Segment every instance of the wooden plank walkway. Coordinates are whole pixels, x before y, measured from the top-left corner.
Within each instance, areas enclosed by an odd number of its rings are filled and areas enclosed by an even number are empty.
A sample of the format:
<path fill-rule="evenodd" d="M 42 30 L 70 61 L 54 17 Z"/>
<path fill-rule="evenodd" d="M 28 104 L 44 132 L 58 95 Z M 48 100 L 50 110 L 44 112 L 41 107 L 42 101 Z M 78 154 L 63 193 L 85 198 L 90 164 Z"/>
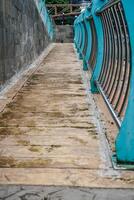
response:
<path fill-rule="evenodd" d="M 81 76 L 81 64 L 78 60 L 74 51 L 72 44 L 56 44 L 55 46 L 48 56 L 31 76 L 10 102 L 6 106 L 4 110 L 0 115 L 0 183 L 21 184 L 34 184 L 57 185 L 65 185 L 97 187 L 120 187 L 123 185 L 124 187 L 133 186 L 133 184 L 129 184 L 126 178 L 122 178 L 121 173 L 115 173 L 110 165 L 110 173 L 107 173 L 109 166 L 106 165 L 100 149 L 99 132 L 94 114 L 95 106 L 92 102 L 88 102 L 84 86 Z"/>

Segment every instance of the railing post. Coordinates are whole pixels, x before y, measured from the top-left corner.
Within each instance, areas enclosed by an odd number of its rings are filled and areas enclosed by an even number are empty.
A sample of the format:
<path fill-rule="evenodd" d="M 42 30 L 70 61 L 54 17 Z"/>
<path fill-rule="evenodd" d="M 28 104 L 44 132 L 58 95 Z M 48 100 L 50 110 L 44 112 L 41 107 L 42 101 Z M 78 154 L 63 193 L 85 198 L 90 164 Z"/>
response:
<path fill-rule="evenodd" d="M 80 35 L 79 48 L 79 59 L 82 60 L 83 56 L 82 58 L 81 48 L 83 40 L 83 36 L 82 25 L 83 24 L 79 23 L 80 31 Z"/>
<path fill-rule="evenodd" d="M 79 18 L 78 17 L 75 21 L 74 25 L 75 27 L 75 35 L 76 35 L 74 39 L 75 44 L 77 49 L 77 52 L 79 56 L 79 59 L 82 59 L 81 51 L 80 47 L 81 47 L 82 40 L 82 36 L 81 23 Z"/>
<path fill-rule="evenodd" d="M 132 2 L 129 0 L 122 0 L 123 5 L 127 22 L 129 35 L 130 39 L 131 53 L 131 62 L 130 60 L 131 68 L 131 74 L 130 87 L 130 91 L 128 100 L 128 104 L 125 116 L 118 134 L 116 141 L 116 149 L 117 159 L 119 162 L 130 163 L 134 163 L 134 15 Z"/>
<path fill-rule="evenodd" d="M 84 21 L 83 16 L 82 14 L 81 28 L 82 26 L 82 39 L 81 52 L 82 58 L 84 61 L 83 48 L 84 50 L 85 38 L 85 34 L 84 23 L 83 25 Z"/>
<path fill-rule="evenodd" d="M 76 24 L 73 26 L 75 26 L 74 31 L 74 43 L 76 49 L 77 47 L 78 40 L 79 36 L 79 33 L 78 24 L 74 23 Z"/>
<path fill-rule="evenodd" d="M 88 38 L 87 29 L 85 17 L 84 16 L 83 22 L 84 36 L 84 42 L 83 40 L 84 43 L 82 51 L 83 57 L 83 70 L 86 71 L 88 70 L 88 65 L 86 61 L 86 57 L 87 45 L 86 43 L 88 42 Z"/>
<path fill-rule="evenodd" d="M 76 44 L 77 48 L 77 52 L 79 55 L 80 48 L 81 36 L 81 32 L 80 28 L 81 30 L 80 25 L 81 24 L 77 23 L 77 27 L 78 35 Z"/>
<path fill-rule="evenodd" d="M 103 36 L 103 30 L 101 21 L 100 17 L 96 15 L 97 10 L 99 10 L 100 6 L 102 6 L 105 1 L 98 0 L 94 0 L 93 3 L 92 13 L 94 22 L 96 28 L 96 32 L 98 40 L 98 46 L 97 50 L 98 48 L 97 55 L 96 64 L 94 68 L 94 70 L 92 74 L 91 81 L 90 79 L 91 91 L 93 93 L 97 93 L 99 92 L 95 82 L 98 78 L 101 70 L 103 59 L 103 52 L 104 46 L 103 48 L 104 43 Z"/>
<path fill-rule="evenodd" d="M 81 44 L 79 57 L 81 59 L 85 58 L 84 57 L 83 52 L 85 41 L 85 32 L 83 22 L 84 24 L 84 21 L 83 16 L 84 12 L 81 17 L 81 24 L 80 22 L 81 29 L 81 33 L 82 35 L 81 40 Z"/>
<path fill-rule="evenodd" d="M 78 29 L 75 30 L 77 35 L 75 45 L 76 43 L 77 53 L 79 53 L 79 49 L 80 35 L 80 26 L 77 22 L 76 27 Z"/>
<path fill-rule="evenodd" d="M 85 20 L 85 24 L 87 31 L 87 47 L 85 57 L 85 64 L 84 68 L 88 69 L 89 66 L 88 65 L 90 55 L 91 51 L 91 30 L 89 22 L 89 17 L 87 16 Z M 88 13 L 88 10 L 85 12 Z"/>

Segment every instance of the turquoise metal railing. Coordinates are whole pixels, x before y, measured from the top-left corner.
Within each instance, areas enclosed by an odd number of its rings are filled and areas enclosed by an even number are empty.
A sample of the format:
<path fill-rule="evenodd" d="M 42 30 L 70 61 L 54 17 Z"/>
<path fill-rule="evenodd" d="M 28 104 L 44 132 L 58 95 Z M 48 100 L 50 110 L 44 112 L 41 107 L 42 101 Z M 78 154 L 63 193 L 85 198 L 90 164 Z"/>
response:
<path fill-rule="evenodd" d="M 90 80 L 92 93 L 100 92 L 102 95 L 107 105 L 119 128 L 119 132 L 116 139 L 115 143 L 117 160 L 122 163 L 134 163 L 134 14 L 133 10 L 134 2 L 127 0 L 93 0 L 91 6 L 86 8 L 76 20 L 75 19 L 74 26 L 75 34 L 74 41 L 77 51 L 79 55 L 79 58 L 83 60 L 83 69 L 86 70 L 90 69 L 92 75 Z"/>
<path fill-rule="evenodd" d="M 44 23 L 49 36 L 50 36 L 50 39 L 53 40 L 55 35 L 54 23 L 53 23 L 52 19 L 49 15 L 48 11 L 45 5 L 45 0 L 34 0 L 35 2 L 41 17 Z"/>

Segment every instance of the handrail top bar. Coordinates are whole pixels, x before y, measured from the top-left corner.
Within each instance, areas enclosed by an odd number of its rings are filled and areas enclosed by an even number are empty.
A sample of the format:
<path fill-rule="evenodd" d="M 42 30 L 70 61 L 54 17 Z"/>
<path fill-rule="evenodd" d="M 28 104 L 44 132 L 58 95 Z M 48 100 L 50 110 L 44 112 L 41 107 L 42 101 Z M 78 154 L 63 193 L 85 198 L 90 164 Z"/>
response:
<path fill-rule="evenodd" d="M 89 8 L 91 9 L 91 7 L 92 6 L 88 7 L 85 9 L 86 10 L 82 12 L 75 21 L 75 24 L 82 22 L 84 19 L 90 19 L 92 15 L 92 13 L 93 12 L 89 11 Z M 118 3 L 122 1 L 120 0 L 113 0 L 109 2 L 104 5 L 100 8 L 96 10 L 96 14 L 100 14 L 101 13 L 105 10 Z"/>
<path fill-rule="evenodd" d="M 71 14 L 69 13 L 65 13 L 64 16 L 73 15 L 79 15 L 79 12 L 72 12 Z M 56 15 L 51 16 L 54 18 L 63 16 L 63 14 L 58 14 Z"/>
<path fill-rule="evenodd" d="M 87 19 L 89 19 L 91 16 L 92 18 L 91 7 L 87 7 L 85 10 L 84 18 Z"/>
<path fill-rule="evenodd" d="M 85 10 L 85 11 L 82 12 L 76 19 L 74 23 L 75 25 L 84 21 L 85 20 L 91 19 L 93 17 L 91 11 L 90 13 L 89 8 L 88 6 Z"/>
<path fill-rule="evenodd" d="M 84 4 L 46 4 L 46 7 L 49 7 L 47 8 L 52 7 L 56 7 L 54 6 L 61 7 L 67 7 L 68 5 L 68 7 L 72 6 L 75 7 L 79 7 L 80 5 L 80 7 L 84 5 L 87 5 L 87 3 L 82 3 Z"/>
<path fill-rule="evenodd" d="M 96 14 L 100 14 L 101 13 L 112 6 L 122 1 L 118 0 L 111 0 L 113 1 L 109 2 L 103 6 L 103 7 L 96 11 Z"/>
<path fill-rule="evenodd" d="M 78 17 L 78 19 L 77 17 L 74 23 L 75 24 L 82 22 L 84 19 L 83 20 L 84 16 L 84 13 L 85 15 L 84 10 Z"/>

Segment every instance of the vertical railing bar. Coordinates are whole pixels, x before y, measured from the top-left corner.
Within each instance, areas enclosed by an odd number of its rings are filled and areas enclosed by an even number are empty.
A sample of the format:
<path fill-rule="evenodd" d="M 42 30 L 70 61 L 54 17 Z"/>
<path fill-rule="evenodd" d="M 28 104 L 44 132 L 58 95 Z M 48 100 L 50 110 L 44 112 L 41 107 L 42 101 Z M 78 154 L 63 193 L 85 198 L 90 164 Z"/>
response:
<path fill-rule="evenodd" d="M 130 45 L 129 36 L 128 38 L 129 34 L 126 26 L 126 23 L 124 19 L 124 17 L 120 6 L 119 10 L 120 9 L 121 16 L 123 24 L 124 29 L 125 41 L 124 48 L 125 46 L 126 52 L 125 66 L 125 70 L 123 79 L 123 83 L 121 89 L 121 91 L 119 97 L 118 102 L 121 101 L 122 97 L 120 96 L 123 96 L 123 102 L 120 108 L 119 112 L 119 116 L 121 116 L 122 110 L 124 110 L 124 107 L 127 102 L 126 103 L 128 96 L 128 95 L 130 84 Z M 126 83 L 126 79 L 127 80 L 127 84 L 126 89 L 124 93 L 126 94 L 124 96 L 123 94 L 124 88 Z M 128 75 L 127 73 L 128 71 Z"/>
<path fill-rule="evenodd" d="M 114 93 L 111 99 L 111 103 L 112 103 L 114 107 L 114 109 L 117 102 L 118 95 L 120 91 L 120 87 L 121 81 L 123 70 L 122 71 L 123 56 L 123 51 L 124 51 L 122 38 L 122 34 L 121 23 L 119 17 L 119 13 L 118 15 L 117 8 L 119 12 L 118 5 L 115 6 L 117 7 L 114 7 L 117 21 L 119 34 L 120 42 L 119 48 L 120 50 L 120 58 L 118 68 L 119 68 L 118 72 L 118 76 L 116 77 L 118 77 Z"/>
<path fill-rule="evenodd" d="M 109 24 L 108 20 L 109 22 L 107 15 L 107 11 L 109 10 L 106 10 L 105 13 L 105 19 L 107 26 L 108 40 L 108 54 L 106 58 L 107 60 L 107 64 L 106 62 L 107 68 L 105 78 L 103 85 L 103 90 L 105 91 L 106 86 L 108 82 L 109 76 L 109 74 L 111 70 L 110 66 L 111 67 L 110 63 L 111 65 L 111 50 L 112 52 L 111 40 L 110 31 Z"/>
<path fill-rule="evenodd" d="M 116 76 L 114 78 L 113 84 L 111 88 L 110 92 L 108 96 L 110 102 L 111 104 L 114 98 L 114 96 L 116 92 L 116 88 L 118 83 L 117 84 L 119 77 L 119 70 L 121 69 L 119 69 L 121 57 L 121 52 L 120 45 L 121 41 L 119 33 L 119 29 L 118 24 L 116 20 L 116 16 L 115 13 L 116 7 L 112 7 L 114 8 L 111 8 L 112 13 L 115 24 L 116 31 L 117 35 L 117 48 L 116 63 L 117 63 L 116 68 L 116 74 L 115 72 Z"/>
<path fill-rule="evenodd" d="M 123 71 L 122 75 L 121 86 L 117 99 L 117 101 L 114 108 L 118 113 L 118 108 L 120 105 L 120 100 L 122 99 L 120 99 L 123 93 L 124 84 L 126 84 L 122 81 L 125 81 L 126 74 L 127 70 L 127 66 L 126 57 L 128 60 L 128 52 L 126 46 L 126 37 L 125 33 L 128 33 L 124 30 L 125 28 L 123 23 L 123 19 L 121 13 L 122 11 L 120 9 L 120 5 L 118 5 L 119 13 L 118 15 L 120 16 L 120 22 L 122 26 L 122 33 L 123 37 L 122 40 L 124 53 L 125 59 L 125 61 L 123 56 L 122 65 L 122 71 Z M 125 41 L 125 45 L 124 43 Z"/>
<path fill-rule="evenodd" d="M 105 28 L 102 15 L 100 17 L 102 25 L 103 32 L 104 36 L 104 44 L 103 57 L 102 65 L 99 77 L 98 78 L 98 82 L 101 83 L 102 78 L 104 70 L 104 62 L 105 58 L 104 57 L 106 50 L 106 40 L 105 42 L 106 37 L 105 32 Z"/>
<path fill-rule="evenodd" d="M 103 20 L 105 28 L 105 35 L 106 47 L 105 45 L 106 50 L 104 56 L 103 54 L 104 58 L 104 66 L 105 68 L 104 69 L 102 78 L 101 83 L 101 87 L 103 88 L 105 80 L 105 79 L 107 72 L 108 67 L 107 62 L 108 64 L 109 47 L 108 48 L 109 44 L 108 46 L 109 42 L 109 37 L 107 24 L 105 16 L 105 11 L 103 14 Z"/>
<path fill-rule="evenodd" d="M 79 28 L 79 37 L 78 44 L 78 48 L 80 48 L 81 37 L 81 33 L 80 28 L 81 30 L 80 24 L 78 24 Z"/>
<path fill-rule="evenodd" d="M 95 65 L 96 60 L 97 48 L 96 34 L 96 32 L 95 25 L 93 20 L 92 20 L 93 34 L 93 59 L 91 64 L 92 66 L 92 71 Z"/>
<path fill-rule="evenodd" d="M 116 61 L 117 51 L 117 42 L 116 44 L 117 36 L 115 34 L 114 22 L 112 18 L 111 7 L 108 14 L 109 14 L 109 20 L 111 28 L 112 33 L 111 33 L 113 36 L 113 46 L 114 52 L 113 59 L 111 65 L 112 70 L 111 77 L 109 80 L 108 87 L 106 89 L 107 96 L 109 96 L 112 88 L 112 86 L 114 83 L 114 78 L 116 75 L 116 71 L 117 65 L 116 67 L 117 63 Z"/>
<path fill-rule="evenodd" d="M 91 53 L 89 59 L 89 63 L 88 61 L 90 69 L 93 71 L 95 64 L 96 60 L 97 48 L 97 40 L 96 42 L 97 38 L 96 40 L 97 35 L 96 37 L 96 31 L 93 19 L 92 17 L 89 21 L 91 29 L 92 44 L 91 45 Z"/>
<path fill-rule="evenodd" d="M 88 20 L 90 21 L 91 33 L 92 40 L 91 49 L 91 54 L 89 60 L 89 65 L 92 70 L 93 68 L 92 67 L 93 53 L 94 43 L 94 39 L 93 28 L 94 30 L 93 23 L 93 19 Z"/>
<path fill-rule="evenodd" d="M 78 47 L 79 35 L 78 23 L 75 29 L 75 35 L 76 39 L 75 37 L 76 41 L 75 40 L 76 47 Z"/>
<path fill-rule="evenodd" d="M 107 92 L 107 98 L 109 99 L 111 95 L 114 88 L 114 85 L 116 80 L 116 76 L 118 69 L 118 64 L 117 59 L 119 54 L 118 50 L 118 46 L 119 40 L 117 32 L 117 26 L 114 15 L 114 11 L 112 7 L 111 6 L 110 13 L 112 21 L 112 25 L 114 33 L 115 43 L 116 52 L 115 53 L 114 68 L 114 70 L 113 77 L 111 81 L 111 85 L 108 91 Z"/>
<path fill-rule="evenodd" d="M 85 57 L 87 46 L 87 29 L 85 23 L 86 22 L 83 22 L 85 33 L 85 41 L 83 50 L 83 54 Z"/>
<path fill-rule="evenodd" d="M 108 96 L 109 92 L 109 91 L 113 82 L 113 78 L 115 75 L 115 66 L 116 58 L 115 60 L 117 51 L 116 42 L 115 42 L 116 40 L 115 35 L 114 31 L 115 32 L 113 25 L 113 23 L 111 17 L 111 10 L 109 7 L 108 12 L 109 25 L 111 33 L 111 40 L 113 45 L 112 48 L 112 53 L 113 51 L 111 58 L 111 63 L 110 67 L 111 69 L 109 77 L 109 79 L 106 86 L 105 91 Z"/>
<path fill-rule="evenodd" d="M 78 23 L 75 29 L 75 41 L 76 39 L 75 44 L 77 48 L 78 46 L 77 47 L 78 43 L 79 35 Z"/>
<path fill-rule="evenodd" d="M 78 48 L 80 51 L 81 39 L 81 28 L 80 24 L 78 24 L 79 26 L 79 39 L 78 44 Z"/>
<path fill-rule="evenodd" d="M 81 49 L 82 43 L 82 28 L 80 23 L 80 44 L 79 48 Z"/>
<path fill-rule="evenodd" d="M 81 23 L 82 34 L 82 38 L 81 51 L 82 58 L 84 59 L 83 51 L 84 47 L 85 37 L 84 39 L 85 35 L 84 24 L 83 20 Z"/>
<path fill-rule="evenodd" d="M 101 75 L 101 79 L 99 78 L 100 85 L 101 83 L 102 85 L 105 78 L 105 74 L 106 70 L 107 67 L 106 66 L 106 59 L 105 58 L 107 54 L 107 46 L 108 48 L 107 41 L 106 27 L 105 20 L 103 14 L 103 12 L 101 16 L 101 17 L 103 25 L 104 29 L 103 27 L 104 36 L 105 46 L 104 47 L 103 62 L 102 71 Z"/>
<path fill-rule="evenodd" d="M 93 49 L 93 33 L 92 20 L 94 19 L 89 19 L 89 21 L 91 29 L 91 39 L 92 37 L 91 44 L 91 51 L 89 59 L 89 66 L 91 70 L 92 68 L 92 64 L 91 66 L 92 61 Z"/>
<path fill-rule="evenodd" d="M 94 30 L 93 19 L 90 20 L 91 32 L 92 42 L 91 51 L 91 55 L 89 61 L 90 59 L 90 61 L 89 65 L 92 70 L 93 70 L 93 65 L 94 53 L 95 49 L 94 51 Z"/>

